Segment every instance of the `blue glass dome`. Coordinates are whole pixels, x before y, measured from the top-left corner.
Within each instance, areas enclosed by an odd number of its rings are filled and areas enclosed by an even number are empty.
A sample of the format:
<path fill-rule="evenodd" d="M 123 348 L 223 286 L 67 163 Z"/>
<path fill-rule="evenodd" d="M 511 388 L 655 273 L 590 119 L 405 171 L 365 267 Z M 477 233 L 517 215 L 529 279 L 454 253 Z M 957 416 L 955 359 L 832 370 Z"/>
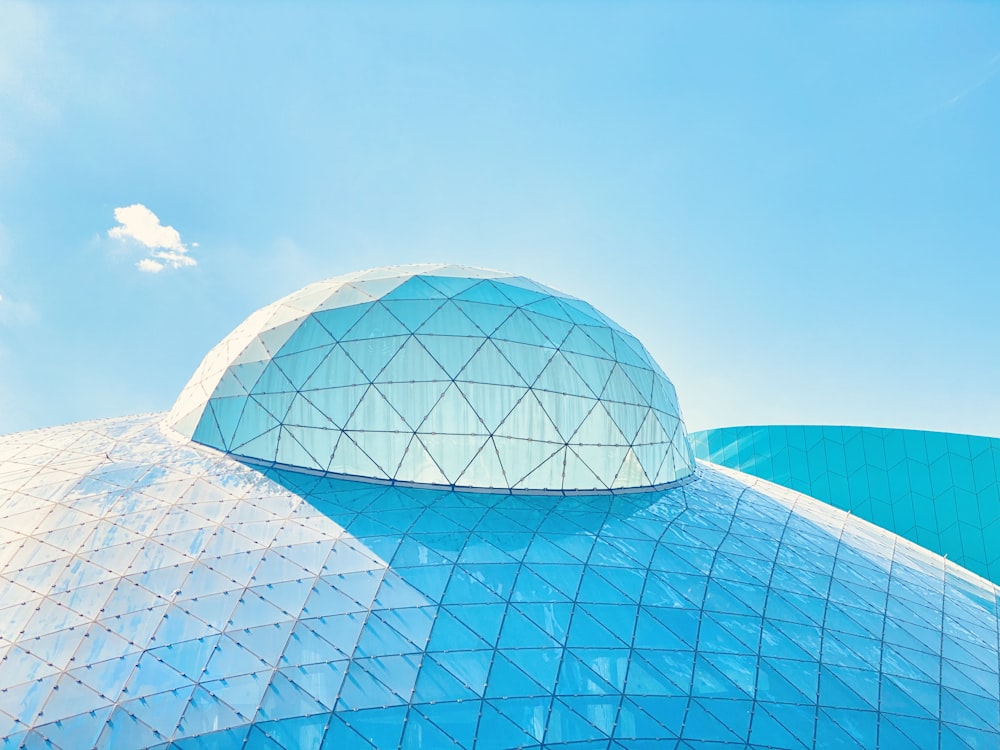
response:
<path fill-rule="evenodd" d="M 175 404 L 171 418 L 174 428 L 198 442 L 259 463 L 386 480 L 516 490 L 585 490 L 644 487 L 672 482 L 691 474 L 694 462 L 672 384 L 638 340 L 586 303 L 516 275 L 457 266 L 405 266 L 356 273 L 313 284 L 257 312 L 211 351 Z"/>

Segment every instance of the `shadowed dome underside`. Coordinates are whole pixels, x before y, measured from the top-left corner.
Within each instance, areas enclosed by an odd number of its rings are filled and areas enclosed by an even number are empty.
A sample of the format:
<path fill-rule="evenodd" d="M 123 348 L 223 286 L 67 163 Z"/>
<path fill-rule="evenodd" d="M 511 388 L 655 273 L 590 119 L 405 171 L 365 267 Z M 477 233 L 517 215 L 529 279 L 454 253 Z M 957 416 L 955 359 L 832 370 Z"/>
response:
<path fill-rule="evenodd" d="M 255 313 L 206 356 L 169 415 L 171 426 L 197 442 L 258 462 L 381 480 L 512 490 L 598 490 L 645 487 L 672 482 L 692 474 L 694 464 L 673 385 L 637 339 L 585 302 L 514 275 L 456 266 L 409 266 L 356 273 L 313 284 Z"/>

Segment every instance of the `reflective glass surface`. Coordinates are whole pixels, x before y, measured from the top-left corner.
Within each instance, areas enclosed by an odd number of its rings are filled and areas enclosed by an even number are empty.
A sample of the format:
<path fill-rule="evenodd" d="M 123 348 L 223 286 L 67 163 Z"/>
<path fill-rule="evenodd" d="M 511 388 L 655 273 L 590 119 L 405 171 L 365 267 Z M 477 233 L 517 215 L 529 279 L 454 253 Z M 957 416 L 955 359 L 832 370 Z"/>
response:
<path fill-rule="evenodd" d="M 682 486 L 647 493 L 540 496 L 375 485 L 245 465 L 215 451 L 179 440 L 153 416 L 65 426 L 0 438 L 0 744 L 6 747 L 350 748 L 723 748 L 996 748 L 1000 742 L 997 589 L 984 579 L 879 527 L 788 489 L 706 463 Z"/>
<path fill-rule="evenodd" d="M 313 284 L 257 312 L 208 354 L 173 408 L 170 421 L 184 436 L 244 458 L 324 472 L 428 484 L 555 491 L 644 487 L 672 482 L 690 474 L 694 465 L 673 386 L 640 342 L 589 304 L 519 276 L 458 266 L 408 266 L 356 273 Z"/>
<path fill-rule="evenodd" d="M 724 428 L 695 433 L 690 438 L 698 457 L 781 484 L 847 510 L 941 554 L 997 583 L 1000 579 L 1000 439 L 959 434 L 893 429 L 831 426 L 768 426 Z"/>

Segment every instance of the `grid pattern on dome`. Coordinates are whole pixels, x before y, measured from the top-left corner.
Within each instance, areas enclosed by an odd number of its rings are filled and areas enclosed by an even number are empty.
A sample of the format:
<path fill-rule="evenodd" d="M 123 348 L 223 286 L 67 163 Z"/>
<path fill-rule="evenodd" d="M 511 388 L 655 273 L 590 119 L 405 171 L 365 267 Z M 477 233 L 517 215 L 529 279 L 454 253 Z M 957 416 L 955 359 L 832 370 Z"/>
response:
<path fill-rule="evenodd" d="M 274 470 L 263 474 L 222 455 L 168 439 L 155 416 L 77 425 L 0 438 L 0 744 L 5 747 L 224 748 L 616 748 L 983 748 L 1000 744 L 997 591 L 990 583 L 877 527 L 792 491 L 707 465 L 687 486 L 643 494 L 528 498 L 361 484 Z"/>
<path fill-rule="evenodd" d="M 938 553 L 991 580 L 1000 582 L 1000 439 L 959 434 L 847 426 L 770 426 L 721 428 L 691 435 L 691 443 L 699 457 L 791 488 L 847 510 Z"/>
<path fill-rule="evenodd" d="M 327 472 L 410 482 L 493 488 L 566 490 L 647 487 L 680 479 L 693 472 L 693 461 L 672 384 L 636 339 L 586 303 L 519 277 L 460 267 L 394 268 L 356 274 L 314 284 L 254 314 L 208 355 L 174 406 L 171 419 L 177 429 L 196 441 L 250 459 Z"/>

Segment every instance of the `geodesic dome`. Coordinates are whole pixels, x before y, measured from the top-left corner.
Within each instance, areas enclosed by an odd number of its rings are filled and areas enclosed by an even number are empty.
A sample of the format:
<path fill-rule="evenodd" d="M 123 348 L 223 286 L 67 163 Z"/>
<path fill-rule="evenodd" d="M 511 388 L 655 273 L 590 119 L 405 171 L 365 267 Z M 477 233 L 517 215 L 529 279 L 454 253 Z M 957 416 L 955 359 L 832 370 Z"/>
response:
<path fill-rule="evenodd" d="M 422 483 L 521 490 L 582 490 L 641 487 L 669 483 L 692 473 L 693 461 L 673 386 L 640 342 L 587 303 L 519 276 L 458 266 L 406 266 L 355 273 L 311 285 L 254 313 L 207 356 L 174 406 L 171 416 L 174 427 L 197 442 L 259 462 L 355 476 Z"/>

